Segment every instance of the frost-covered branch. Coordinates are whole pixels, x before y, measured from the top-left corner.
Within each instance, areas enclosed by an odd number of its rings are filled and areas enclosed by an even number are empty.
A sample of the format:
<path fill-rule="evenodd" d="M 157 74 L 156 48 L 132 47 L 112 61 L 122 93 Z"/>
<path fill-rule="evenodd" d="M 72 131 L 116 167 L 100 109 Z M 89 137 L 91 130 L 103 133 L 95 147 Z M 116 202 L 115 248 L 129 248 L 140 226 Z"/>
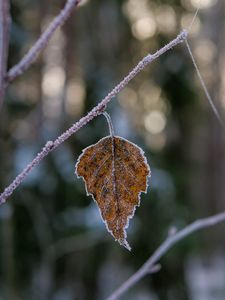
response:
<path fill-rule="evenodd" d="M 118 299 L 128 290 L 132 287 L 144 277 L 148 274 L 153 273 L 159 268 L 157 264 L 158 262 L 173 246 L 186 237 L 197 231 L 213 226 L 225 221 L 225 212 L 209 217 L 197 220 L 181 230 L 172 234 L 169 234 L 165 240 L 141 267 L 137 272 L 136 272 L 116 290 L 105 300 L 114 300 Z"/>
<path fill-rule="evenodd" d="M 99 104 L 95 107 L 84 117 L 74 124 L 54 141 L 48 141 L 44 147 L 33 160 L 14 180 L 4 191 L 0 196 L 0 205 L 6 201 L 6 200 L 21 183 L 35 166 L 40 163 L 41 160 L 48 155 L 51 151 L 55 149 L 61 144 L 65 141 L 73 134 L 93 119 L 99 115 L 103 113 L 107 106 L 110 101 L 141 71 L 149 64 L 170 49 L 179 44 L 183 42 L 187 37 L 187 32 L 184 30 L 173 40 L 159 50 L 153 54 L 149 54 L 143 58 L 125 78 L 103 99 L 101 100 Z"/>
<path fill-rule="evenodd" d="M 59 14 L 55 17 L 46 30 L 42 33 L 40 37 L 32 47 L 27 53 L 21 60 L 21 61 L 14 66 L 8 72 L 5 79 L 7 83 L 10 82 L 16 78 L 24 72 L 36 59 L 41 51 L 45 48 L 49 41 L 52 36 L 56 30 L 58 28 L 64 24 L 71 14 L 74 8 L 79 4 L 81 0 L 67 0 L 67 1 L 64 7 Z M 3 1 L 4 3 L 4 0 L 0 0 Z"/>
<path fill-rule="evenodd" d="M 10 22 L 9 5 L 9 0 L 0 0 L 0 108 L 3 102 L 5 91 L 5 79 L 7 64 L 8 53 L 9 37 Z"/>

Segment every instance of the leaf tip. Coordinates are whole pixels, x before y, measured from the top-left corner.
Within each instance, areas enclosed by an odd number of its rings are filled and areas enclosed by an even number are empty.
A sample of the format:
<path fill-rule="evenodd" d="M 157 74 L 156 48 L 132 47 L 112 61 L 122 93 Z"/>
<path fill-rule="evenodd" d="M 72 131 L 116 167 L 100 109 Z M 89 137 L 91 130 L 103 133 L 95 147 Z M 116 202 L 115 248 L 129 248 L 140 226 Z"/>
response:
<path fill-rule="evenodd" d="M 125 247 L 128 251 L 131 251 L 131 248 L 129 244 L 126 239 L 122 239 L 118 240 L 118 241 L 120 245 Z"/>

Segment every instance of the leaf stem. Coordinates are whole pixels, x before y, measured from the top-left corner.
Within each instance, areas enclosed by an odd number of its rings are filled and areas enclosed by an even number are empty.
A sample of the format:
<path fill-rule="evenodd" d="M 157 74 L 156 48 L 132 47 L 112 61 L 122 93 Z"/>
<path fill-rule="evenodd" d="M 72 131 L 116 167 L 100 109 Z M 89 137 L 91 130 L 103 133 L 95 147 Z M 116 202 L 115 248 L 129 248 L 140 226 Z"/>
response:
<path fill-rule="evenodd" d="M 104 112 L 103 114 L 105 117 L 107 121 L 110 134 L 110 135 L 113 139 L 114 135 L 114 130 L 112 120 L 110 116 L 107 112 Z"/>

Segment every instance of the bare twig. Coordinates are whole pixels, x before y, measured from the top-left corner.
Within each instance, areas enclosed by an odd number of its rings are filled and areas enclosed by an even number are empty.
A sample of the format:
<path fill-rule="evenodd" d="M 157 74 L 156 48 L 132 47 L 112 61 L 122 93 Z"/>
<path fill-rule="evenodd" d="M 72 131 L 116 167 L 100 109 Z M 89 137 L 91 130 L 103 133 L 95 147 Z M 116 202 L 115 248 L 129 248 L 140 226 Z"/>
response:
<path fill-rule="evenodd" d="M 34 167 L 46 156 L 53 150 L 57 148 L 61 144 L 65 141 L 73 134 L 93 119 L 99 115 L 103 113 L 107 105 L 130 81 L 132 79 L 145 67 L 156 59 L 161 55 L 175 46 L 181 43 L 185 40 L 187 36 L 187 32 L 184 30 L 173 40 L 159 50 L 153 54 L 149 54 L 143 58 L 125 78 L 95 107 L 84 117 L 74 124 L 54 141 L 49 141 L 33 160 L 15 179 L 4 191 L 0 196 L 0 205 L 6 201 L 6 200 L 21 183 Z"/>
<path fill-rule="evenodd" d="M 67 0 L 67 1 L 64 7 L 61 11 L 53 20 L 48 27 L 42 34 L 40 37 L 28 52 L 21 60 L 21 61 L 9 70 L 7 74 L 5 79 L 7 83 L 10 82 L 16 78 L 24 72 L 36 59 L 41 51 L 45 48 L 56 29 L 64 24 L 64 22 L 68 19 L 72 12 L 75 7 L 79 4 L 81 0 Z"/>
<path fill-rule="evenodd" d="M 4 99 L 5 89 L 5 77 L 7 65 L 8 52 L 9 38 L 10 21 L 9 6 L 9 0 L 0 0 L 0 109 Z"/>
<path fill-rule="evenodd" d="M 187 49 L 193 64 L 200 82 L 203 90 L 208 101 L 216 117 L 220 124 L 224 131 L 225 129 L 225 124 L 218 110 L 215 105 L 213 100 L 209 92 L 204 80 L 202 76 L 199 68 L 197 64 L 192 51 L 189 44 L 187 39 L 186 38 L 185 42 Z"/>
<path fill-rule="evenodd" d="M 166 254 L 173 246 L 181 240 L 193 233 L 199 230 L 214 226 L 215 225 L 225 221 L 225 212 L 209 217 L 197 220 L 178 232 L 173 235 L 168 235 L 165 241 L 161 244 L 147 261 L 143 264 L 139 270 L 135 273 L 116 290 L 105 300 L 116 300 L 132 287 L 144 277 L 148 274 L 152 273 L 151 271 L 162 256 Z"/>

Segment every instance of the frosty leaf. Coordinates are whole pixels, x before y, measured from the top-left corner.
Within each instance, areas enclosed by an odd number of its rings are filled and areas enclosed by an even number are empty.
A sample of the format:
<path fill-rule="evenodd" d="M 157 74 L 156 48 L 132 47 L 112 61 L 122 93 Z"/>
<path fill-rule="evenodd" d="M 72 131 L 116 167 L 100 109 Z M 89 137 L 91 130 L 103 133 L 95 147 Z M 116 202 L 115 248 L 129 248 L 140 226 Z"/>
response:
<path fill-rule="evenodd" d="M 86 148 L 80 156 L 76 165 L 76 173 L 78 177 L 82 177 L 85 183 L 87 195 L 91 195 L 98 204 L 102 217 L 109 231 L 120 244 L 130 250 L 130 247 L 126 240 L 126 228 L 128 227 L 129 219 L 133 216 L 135 209 L 139 204 L 140 192 L 147 192 L 147 178 L 150 174 L 150 170 L 143 152 L 138 146 L 118 136 L 107 136 L 97 143 Z"/>

